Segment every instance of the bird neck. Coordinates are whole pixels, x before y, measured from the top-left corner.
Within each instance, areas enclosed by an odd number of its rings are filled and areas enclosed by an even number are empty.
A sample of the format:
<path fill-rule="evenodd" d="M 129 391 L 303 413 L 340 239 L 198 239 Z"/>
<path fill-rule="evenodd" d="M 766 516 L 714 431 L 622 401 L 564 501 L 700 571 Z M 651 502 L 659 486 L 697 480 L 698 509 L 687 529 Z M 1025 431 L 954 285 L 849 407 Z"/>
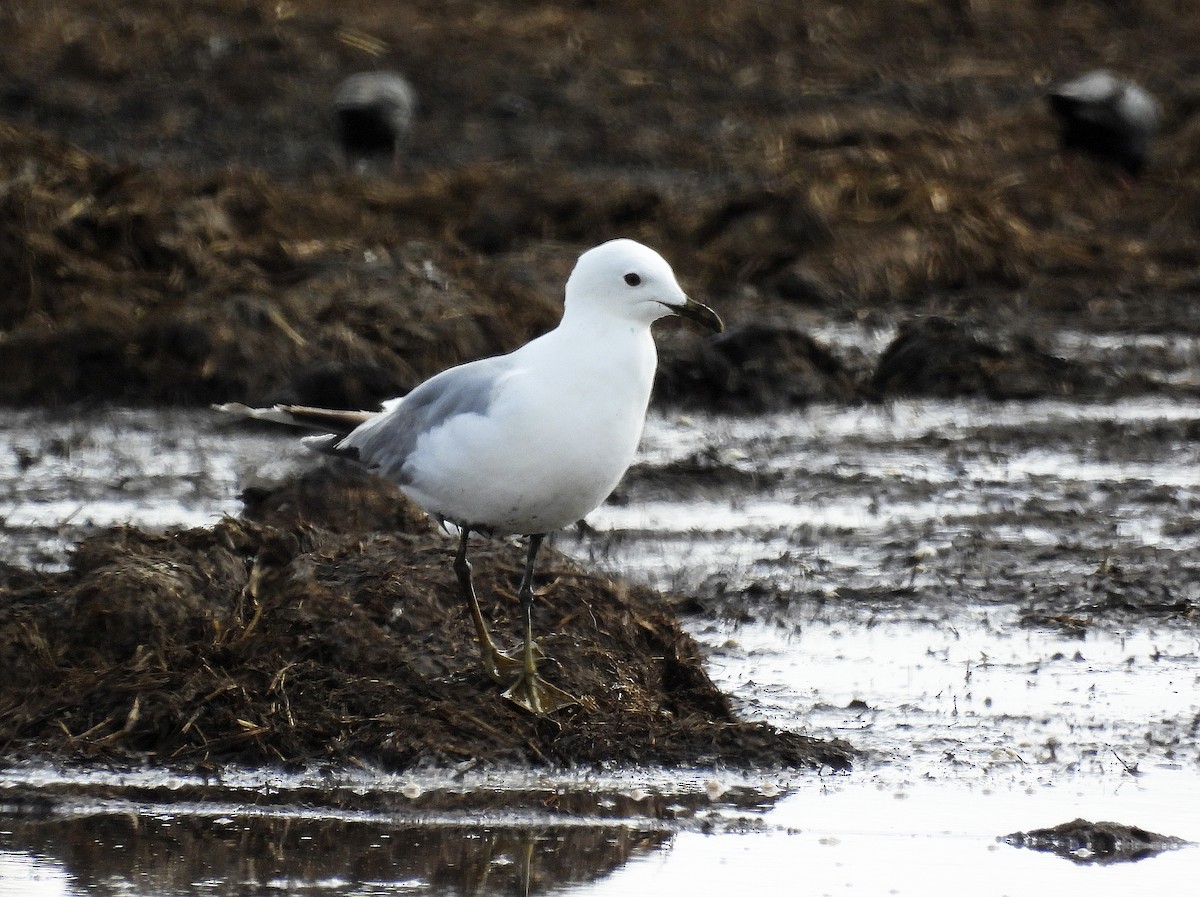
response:
<path fill-rule="evenodd" d="M 600 310 L 578 307 L 566 311 L 558 327 L 552 334 L 555 340 L 571 340 L 573 364 L 581 368 L 596 368 L 625 371 L 637 377 L 648 377 L 651 381 L 657 364 L 657 353 L 649 323 L 610 314 Z"/>
<path fill-rule="evenodd" d="M 569 332 L 586 332 L 601 334 L 639 333 L 649 337 L 651 322 L 612 313 L 608 309 L 591 304 L 575 304 L 567 303 L 559 327 Z"/>

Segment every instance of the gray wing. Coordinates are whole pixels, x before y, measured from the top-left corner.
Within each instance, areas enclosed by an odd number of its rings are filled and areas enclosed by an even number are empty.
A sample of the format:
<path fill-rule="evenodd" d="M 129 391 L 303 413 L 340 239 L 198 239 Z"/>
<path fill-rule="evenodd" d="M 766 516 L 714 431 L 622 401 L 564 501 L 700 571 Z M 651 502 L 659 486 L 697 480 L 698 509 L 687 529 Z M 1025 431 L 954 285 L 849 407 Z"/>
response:
<path fill-rule="evenodd" d="M 420 437 L 459 415 L 486 413 L 491 406 L 504 375 L 512 369 L 511 355 L 483 359 L 448 369 L 421 384 L 400 400 L 389 405 L 385 412 L 364 423 L 343 439 L 327 447 L 335 454 L 350 456 L 389 479 L 402 484 L 408 481 L 404 468 Z M 317 439 L 309 440 L 316 448 L 324 448 Z"/>

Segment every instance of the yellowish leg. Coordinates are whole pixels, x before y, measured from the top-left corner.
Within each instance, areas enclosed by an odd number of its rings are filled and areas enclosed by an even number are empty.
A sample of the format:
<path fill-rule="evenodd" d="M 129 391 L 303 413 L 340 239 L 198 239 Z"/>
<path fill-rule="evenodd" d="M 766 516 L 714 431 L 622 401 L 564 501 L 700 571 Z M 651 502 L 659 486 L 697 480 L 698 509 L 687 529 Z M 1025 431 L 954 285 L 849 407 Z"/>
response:
<path fill-rule="evenodd" d="M 525 629 L 521 670 L 515 682 L 502 695 L 529 712 L 541 716 L 549 714 L 570 705 L 578 703 L 577 699 L 565 691 L 545 681 L 539 676 L 536 666 L 536 651 L 532 631 L 532 612 L 534 597 L 532 584 L 536 556 L 545 534 L 530 535 L 526 566 L 518 592 L 525 618 Z"/>
<path fill-rule="evenodd" d="M 459 545 L 453 566 L 476 628 L 482 667 L 485 673 L 496 682 L 509 681 L 512 675 L 522 670 L 524 666 L 521 660 L 498 649 L 492 639 L 485 623 L 472 582 L 471 566 L 467 558 L 467 548 L 470 532 L 470 528 L 464 527 L 461 530 Z"/>

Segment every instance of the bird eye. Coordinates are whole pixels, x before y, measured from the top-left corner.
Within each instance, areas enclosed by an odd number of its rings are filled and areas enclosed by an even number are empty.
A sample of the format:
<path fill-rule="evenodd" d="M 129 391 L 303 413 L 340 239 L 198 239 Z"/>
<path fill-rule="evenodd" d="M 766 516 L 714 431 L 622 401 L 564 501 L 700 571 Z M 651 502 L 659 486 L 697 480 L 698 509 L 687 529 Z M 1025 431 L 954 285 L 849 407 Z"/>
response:
<path fill-rule="evenodd" d="M 624 276 L 624 280 L 628 286 L 635 287 L 641 284 L 641 277 L 636 273 L 630 272 Z"/>

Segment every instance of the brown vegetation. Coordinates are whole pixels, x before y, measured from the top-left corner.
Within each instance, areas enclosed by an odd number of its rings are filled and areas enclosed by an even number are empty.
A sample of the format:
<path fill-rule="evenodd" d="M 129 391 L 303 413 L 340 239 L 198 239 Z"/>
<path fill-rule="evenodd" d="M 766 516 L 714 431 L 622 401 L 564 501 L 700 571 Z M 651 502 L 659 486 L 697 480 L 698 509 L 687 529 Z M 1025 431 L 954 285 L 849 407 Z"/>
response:
<path fill-rule="evenodd" d="M 1174 0 L 1129 4 L 1057 3 L 669 4 L 408 4 L 218 1 L 200 4 L 17 0 L 0 11 L 10 50 L 1 62 L 0 261 L 17 275 L 0 295 L 0 402 L 23 403 L 99 398 L 128 402 L 294 399 L 366 406 L 455 361 L 511 348 L 554 323 L 563 280 L 579 249 L 619 234 L 640 238 L 666 253 L 694 293 L 715 304 L 728 321 L 794 329 L 798 309 L 846 319 L 934 312 L 966 318 L 996 332 L 1065 323 L 1078 327 L 1196 330 L 1194 247 L 1200 222 L 1199 79 L 1192 59 L 1200 25 Z M 1162 97 L 1169 119 L 1145 177 L 1130 191 L 1100 165 L 1062 157 L 1043 95 L 1051 79 L 1101 64 L 1132 74 Z M 373 66 L 404 71 L 420 93 L 420 111 L 403 179 L 340 174 L 327 101 L 341 75 Z M 774 396 L 775 405 L 837 394 L 838 386 L 820 383 Z M 792 380 L 815 376 L 810 363 L 785 371 Z M 729 395 L 701 393 L 691 399 L 729 403 Z"/>
<path fill-rule="evenodd" d="M 704 672 L 699 650 L 654 591 L 587 573 L 559 554 L 547 553 L 537 615 L 544 675 L 580 696 L 580 705 L 541 719 L 514 707 L 479 669 L 470 626 L 450 565 L 454 541 L 439 534 L 395 489 L 364 473 L 333 466 L 276 491 L 250 496 L 252 519 L 226 519 L 215 527 L 154 536 L 129 527 L 105 531 L 81 543 L 63 574 L 41 575 L 11 567 L 0 570 L 0 653 L 7 678 L 0 692 L 0 742 L 7 757 L 34 756 L 172 765 L 362 763 L 397 769 L 466 761 L 572 766 L 617 761 L 627 764 L 848 767 L 854 751 L 842 742 L 831 743 L 740 721 Z M 514 596 L 524 553 L 515 545 L 496 543 L 475 549 L 476 585 L 494 633 L 517 635 L 520 612 Z"/>

